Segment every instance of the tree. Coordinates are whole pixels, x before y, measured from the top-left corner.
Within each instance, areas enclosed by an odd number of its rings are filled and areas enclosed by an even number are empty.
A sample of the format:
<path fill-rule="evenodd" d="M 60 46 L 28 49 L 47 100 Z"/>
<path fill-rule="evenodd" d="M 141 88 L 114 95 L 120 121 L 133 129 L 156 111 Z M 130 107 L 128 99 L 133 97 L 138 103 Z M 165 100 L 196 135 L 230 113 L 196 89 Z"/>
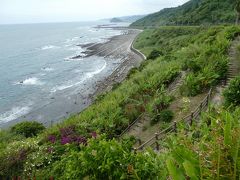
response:
<path fill-rule="evenodd" d="M 236 4 L 235 8 L 237 15 L 236 20 L 236 24 L 239 24 L 240 12 L 240 0 L 236 0 Z"/>

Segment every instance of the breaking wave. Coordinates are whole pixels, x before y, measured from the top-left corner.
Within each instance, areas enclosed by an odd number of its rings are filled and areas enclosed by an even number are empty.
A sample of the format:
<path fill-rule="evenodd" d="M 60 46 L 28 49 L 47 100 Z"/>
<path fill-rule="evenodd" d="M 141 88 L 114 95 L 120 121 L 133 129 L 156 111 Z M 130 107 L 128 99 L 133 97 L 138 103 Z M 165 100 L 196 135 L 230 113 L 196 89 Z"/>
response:
<path fill-rule="evenodd" d="M 26 85 L 41 85 L 45 84 L 38 79 L 39 78 L 33 77 L 32 78 L 28 78 L 24 80 L 17 83 L 17 84 Z"/>
<path fill-rule="evenodd" d="M 2 114 L 0 114 L 0 124 L 8 122 L 16 119 L 30 112 L 31 108 L 30 110 L 30 107 L 26 106 L 24 107 L 14 107 L 9 111 L 6 112 Z"/>

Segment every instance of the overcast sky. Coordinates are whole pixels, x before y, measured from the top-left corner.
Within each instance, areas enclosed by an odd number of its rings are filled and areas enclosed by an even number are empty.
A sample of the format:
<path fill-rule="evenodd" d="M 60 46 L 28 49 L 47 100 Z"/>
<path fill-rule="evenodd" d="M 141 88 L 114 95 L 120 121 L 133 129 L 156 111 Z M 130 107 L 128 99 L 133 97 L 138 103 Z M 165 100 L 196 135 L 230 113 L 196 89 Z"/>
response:
<path fill-rule="evenodd" d="M 85 21 L 94 20 L 112 17 L 129 15 L 146 14 L 158 11 L 161 9 L 168 7 L 174 7 L 182 4 L 189 0 L 0 0 L 0 24 L 21 23 L 54 22 L 81 21 Z"/>

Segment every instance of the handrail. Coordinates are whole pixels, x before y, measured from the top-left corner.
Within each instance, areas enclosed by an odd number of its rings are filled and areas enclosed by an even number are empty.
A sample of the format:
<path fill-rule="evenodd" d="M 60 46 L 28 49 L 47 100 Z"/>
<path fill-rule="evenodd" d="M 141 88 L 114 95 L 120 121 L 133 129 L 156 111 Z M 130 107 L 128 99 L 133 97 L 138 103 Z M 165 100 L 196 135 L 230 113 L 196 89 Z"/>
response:
<path fill-rule="evenodd" d="M 128 126 L 118 137 L 121 138 L 124 134 L 130 130 L 133 125 L 135 125 L 135 123 L 137 123 L 141 117 L 142 117 L 144 113 L 143 113 L 139 115 L 137 119 Z"/>
<path fill-rule="evenodd" d="M 136 149 L 141 150 L 142 149 L 153 140 L 155 140 L 156 136 L 161 136 L 159 135 L 165 134 L 165 132 L 169 131 L 167 130 L 172 130 L 172 127 L 173 129 L 175 125 L 173 123 L 172 125 L 160 132 L 154 134 L 156 135 L 152 137 Z"/>
<path fill-rule="evenodd" d="M 144 114 L 143 112 L 137 119 L 133 122 L 119 135 L 118 134 L 118 138 L 120 138 L 127 132 L 131 129 L 133 125 L 135 125 Z M 169 93 L 171 94 L 173 89 L 172 89 L 178 82 L 182 77 L 183 76 L 181 72 L 176 79 L 175 77 L 175 79 L 174 82 L 171 83 L 168 88 L 168 91 L 171 91 Z"/>
<path fill-rule="evenodd" d="M 178 122 L 183 121 L 185 121 L 187 123 L 189 122 L 191 126 L 192 124 L 194 119 L 197 119 L 203 111 L 209 104 L 209 101 L 211 97 L 212 92 L 212 88 L 211 88 L 208 93 L 207 95 L 197 107 L 191 114 L 178 121 Z M 156 143 L 157 149 L 158 150 L 159 150 L 159 146 L 158 142 L 159 140 L 159 136 L 163 134 L 169 130 L 171 131 L 172 130 L 177 131 L 177 125 L 176 127 L 177 121 L 176 121 L 173 123 L 167 128 L 163 130 L 160 132 L 155 133 L 155 135 L 153 136 L 148 140 L 138 147 L 133 149 L 135 150 L 133 151 L 141 150 L 148 144 L 152 141 L 154 140 L 154 142 L 150 145 L 154 145 L 152 144 Z"/>

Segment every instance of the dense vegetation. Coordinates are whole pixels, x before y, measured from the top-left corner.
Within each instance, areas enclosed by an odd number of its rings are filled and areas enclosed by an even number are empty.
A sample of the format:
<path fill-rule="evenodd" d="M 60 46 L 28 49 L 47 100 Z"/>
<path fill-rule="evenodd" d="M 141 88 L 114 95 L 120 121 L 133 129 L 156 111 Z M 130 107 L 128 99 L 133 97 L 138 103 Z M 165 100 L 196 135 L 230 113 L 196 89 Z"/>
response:
<path fill-rule="evenodd" d="M 28 138 L 25 134 L 18 131 L 0 131 L 0 178 L 17 176 L 30 177 L 36 176 L 47 179 L 52 176 L 58 179 L 80 179 L 84 178 L 97 179 L 164 179 L 168 177 L 185 177 L 211 179 L 216 176 L 227 178 L 237 177 L 239 173 L 239 167 L 237 163 L 239 146 L 232 145 L 238 143 L 239 129 L 239 123 L 237 119 L 240 110 L 238 109 L 231 114 L 223 110 L 219 113 L 213 109 L 202 120 L 200 126 L 189 128 L 186 124 L 178 125 L 182 129 L 177 135 L 173 134 L 165 141 L 161 142 L 165 150 L 162 154 L 156 154 L 150 150 L 136 154 L 132 152 L 132 146 L 136 141 L 130 138 L 120 141 L 115 139 L 122 131 L 142 113 L 146 113 L 153 117 L 160 116 L 156 119 L 171 121 L 174 115 L 167 109 L 173 98 L 167 95 L 166 88 L 177 76 L 182 71 L 187 71 L 187 76 L 181 89 L 186 95 L 193 96 L 217 84 L 226 74 L 228 60 L 227 51 L 232 40 L 240 33 L 240 29 L 234 26 L 222 27 L 162 27 L 158 29 L 144 31 L 134 45 L 148 56 L 157 50 L 158 56 L 147 60 L 137 69 L 121 84 L 110 93 L 100 95 L 94 104 L 78 115 L 73 116 L 62 123 L 46 130 L 36 137 Z M 26 130 L 28 125 L 16 129 Z"/>
<path fill-rule="evenodd" d="M 240 85 L 240 77 L 238 77 L 232 81 L 231 82 L 230 86 L 229 87 L 229 88 L 224 91 L 225 103 L 225 104 L 227 107 L 231 106 L 235 107 L 236 106 L 240 106 L 240 93 L 239 89 Z"/>
<path fill-rule="evenodd" d="M 190 1 L 181 6 L 174 8 L 170 8 L 164 9 L 156 13 L 147 16 L 133 23 L 131 26 L 152 26 L 157 27 L 160 25 L 191 25 L 210 24 L 231 23 L 235 22 L 236 14 L 234 10 L 235 4 L 237 0 L 190 0 Z"/>
<path fill-rule="evenodd" d="M 11 127 L 11 132 L 17 134 L 25 136 L 26 138 L 35 136 L 42 132 L 45 128 L 41 123 L 36 122 L 32 121 L 34 122 L 22 122 Z"/>

